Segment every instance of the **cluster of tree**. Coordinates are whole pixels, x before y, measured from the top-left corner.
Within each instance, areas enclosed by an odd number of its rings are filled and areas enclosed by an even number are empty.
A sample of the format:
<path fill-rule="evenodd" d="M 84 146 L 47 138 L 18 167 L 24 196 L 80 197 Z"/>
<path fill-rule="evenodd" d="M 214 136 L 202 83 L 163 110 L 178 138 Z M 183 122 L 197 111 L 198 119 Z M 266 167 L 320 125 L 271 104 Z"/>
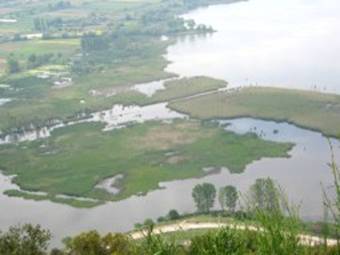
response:
<path fill-rule="evenodd" d="M 27 58 L 26 63 L 21 63 L 16 59 L 12 56 L 7 59 L 7 73 L 12 74 L 20 72 L 23 70 L 28 69 L 32 69 L 48 64 L 60 62 L 62 58 L 62 54 L 60 52 L 56 55 L 52 53 L 48 53 L 39 55 L 36 54 L 32 54 Z"/>
<path fill-rule="evenodd" d="M 24 226 L 12 227 L 5 233 L 0 233 L 0 254 L 5 255 L 43 255 L 48 254 L 46 253 L 51 236 L 50 231 L 44 230 L 39 226 L 25 225 Z"/>
<path fill-rule="evenodd" d="M 156 5 L 148 5 L 134 13 L 128 13 L 122 18 L 112 23 L 108 22 L 107 18 L 99 19 L 97 14 L 91 14 L 84 22 L 106 23 L 109 24 L 107 32 L 99 35 L 95 33 L 90 33 L 84 34 L 81 38 L 81 44 L 82 56 L 73 59 L 72 72 L 80 74 L 102 71 L 109 65 L 116 64 L 129 61 L 130 58 L 146 60 L 150 54 L 155 55 L 155 50 L 161 46 L 159 42 L 159 36 L 164 35 L 181 33 L 191 31 L 203 32 L 213 30 L 205 25 L 196 25 L 194 21 L 186 21 L 177 15 L 188 9 L 192 3 L 181 0 L 164 0 Z M 158 45 L 155 49 L 154 41 L 157 41 Z"/>
<path fill-rule="evenodd" d="M 255 254 L 268 255 L 338 255 L 340 251 L 340 245 L 331 247 L 326 245 L 314 246 L 304 246 L 299 243 L 298 232 L 294 232 L 295 226 L 293 226 L 285 219 L 276 217 L 268 216 L 265 218 L 261 217 L 257 218 L 259 226 L 257 230 L 249 230 L 239 231 L 229 228 L 223 228 L 216 230 L 209 231 L 200 235 L 195 235 L 182 245 L 183 240 L 170 239 L 160 235 L 152 235 L 153 227 L 152 225 L 145 234 L 144 238 L 140 240 L 132 240 L 129 236 L 121 234 L 108 234 L 103 236 L 95 231 L 90 231 L 71 238 L 64 239 L 64 248 L 47 251 L 47 245 L 50 238 L 49 232 L 41 229 L 39 226 L 35 227 L 28 225 L 12 228 L 6 233 L 0 235 L 0 254 L 7 255 L 121 255 L 211 255 L 226 255 L 230 254 L 241 255 L 251 255 Z M 268 231 L 260 231 L 264 228 L 268 229 Z"/>
<path fill-rule="evenodd" d="M 103 51 L 108 49 L 109 45 L 109 41 L 107 36 L 105 35 L 97 35 L 94 33 L 89 33 L 84 35 L 83 35 L 81 39 L 81 47 L 82 51 L 86 53 L 94 51 Z"/>
<path fill-rule="evenodd" d="M 173 209 L 171 210 L 170 210 L 166 216 L 162 216 L 157 219 L 158 224 L 159 223 L 167 221 L 171 221 L 179 219 L 182 217 L 177 211 L 178 210 Z M 134 225 L 135 229 L 148 228 L 156 224 L 155 223 L 152 219 L 147 219 L 142 223 L 137 223 Z"/>
<path fill-rule="evenodd" d="M 67 1 L 59 1 L 55 3 L 49 3 L 48 6 L 48 10 L 51 11 L 55 11 L 71 8 L 72 6 L 71 2 Z"/>
<path fill-rule="evenodd" d="M 32 54 L 27 58 L 27 67 L 28 69 L 32 69 L 37 67 L 45 65 L 51 62 L 51 61 L 54 56 L 54 54 L 52 53 L 48 53 L 40 55 Z M 58 54 L 59 57 L 62 57 L 60 56 L 62 55 Z"/>
<path fill-rule="evenodd" d="M 170 240 L 160 235 L 152 235 L 154 222 L 147 219 L 144 224 L 148 230 L 142 240 L 132 240 L 129 236 L 121 234 L 108 234 L 102 237 L 97 231 L 92 231 L 64 240 L 64 248 L 47 251 L 51 235 L 49 231 L 43 229 L 39 226 L 25 225 L 21 227 L 11 227 L 7 233 L 0 233 L 0 254 L 9 255 L 115 255 L 207 255 L 225 255 L 229 254 L 242 255 L 250 255 L 254 254 L 271 255 L 275 254 L 280 255 L 340 255 L 340 245 L 330 247 L 326 245 L 312 246 L 300 244 L 299 235 L 302 230 L 299 218 L 288 210 L 281 206 L 280 190 L 270 178 L 257 180 L 250 189 L 249 200 L 251 204 L 248 208 L 254 213 L 254 220 L 257 224 L 248 229 L 238 231 L 230 228 L 224 228 L 193 237 L 184 245 L 174 239 Z M 209 211 L 213 205 L 216 195 L 216 189 L 212 184 L 204 183 L 194 187 L 193 194 L 198 210 L 205 212 Z M 236 188 L 232 186 L 227 186 L 220 189 L 219 199 L 222 207 L 226 207 L 234 212 L 238 196 Z M 177 211 L 171 209 L 166 218 L 175 219 L 180 216 Z M 336 177 L 336 188 L 338 189 L 339 169 L 333 166 Z"/>
<path fill-rule="evenodd" d="M 6 62 L 7 62 L 7 71 L 10 75 L 11 74 L 17 73 L 21 71 L 21 69 L 19 61 L 13 58 L 14 57 L 9 57 Z"/>
<path fill-rule="evenodd" d="M 94 34 L 83 36 L 81 44 L 82 46 L 82 55 L 73 58 L 72 72 L 80 74 L 103 71 L 104 69 L 113 65 L 118 65 L 121 63 L 128 63 L 130 59 L 139 59 L 145 61 L 158 55 L 162 48 L 162 46 L 159 42 L 159 38 L 152 38 L 145 36 L 129 36 L 115 33 L 115 34 L 94 35 Z"/>
<path fill-rule="evenodd" d="M 196 205 L 198 212 L 207 213 L 213 208 L 215 201 L 217 192 L 215 186 L 209 183 L 204 183 L 195 186 L 192 192 L 192 196 Z M 229 186 L 222 187 L 219 192 L 219 202 L 223 210 L 226 209 L 231 212 L 234 212 L 236 207 L 238 198 L 238 194 L 237 190 L 234 186 L 228 185 Z"/>
<path fill-rule="evenodd" d="M 36 30 L 42 33 L 46 33 L 50 32 L 51 29 L 60 29 L 64 24 L 64 22 L 62 18 L 58 17 L 54 18 L 48 18 L 50 19 L 44 18 L 35 18 L 33 21 L 34 26 L 35 30 Z"/>
<path fill-rule="evenodd" d="M 35 18 L 33 21 L 35 30 L 36 30 L 43 33 L 47 32 L 49 28 L 49 24 L 46 19 L 42 18 Z"/>
<path fill-rule="evenodd" d="M 275 184 L 273 180 L 269 178 L 263 179 L 257 179 L 254 184 L 250 188 L 249 193 L 245 197 L 247 206 L 250 206 L 252 210 L 259 210 L 268 212 L 272 212 L 276 211 L 281 210 L 284 205 L 284 199 L 280 191 Z M 214 185 L 209 183 L 197 184 L 193 189 L 192 196 L 194 201 L 196 205 L 197 211 L 203 213 L 208 213 L 214 206 L 217 193 L 216 189 Z M 223 210 L 227 209 L 231 213 L 235 212 L 235 211 L 239 197 L 239 193 L 235 187 L 231 185 L 223 187 L 219 190 L 218 202 L 219 200 L 220 205 Z"/>
<path fill-rule="evenodd" d="M 271 213 L 283 210 L 284 206 L 283 207 L 282 195 L 279 189 L 273 180 L 269 178 L 261 178 L 256 180 L 254 184 L 250 187 L 249 192 L 245 197 L 246 201 L 247 211 L 240 211 L 236 212 L 237 203 L 239 199 L 239 193 L 235 186 L 229 185 L 220 188 L 218 195 L 218 200 L 221 207 L 222 211 L 227 211 L 228 215 L 236 216 L 241 214 L 241 212 L 245 213 L 249 212 L 248 216 L 244 214 L 241 218 L 247 217 L 252 218 L 252 212 L 258 211 Z M 196 206 L 198 214 L 211 214 L 211 210 L 214 206 L 217 193 L 215 186 L 209 183 L 203 183 L 195 186 L 192 191 L 192 196 Z M 191 215 L 181 215 L 175 210 L 170 210 L 168 214 L 164 217 L 159 217 L 157 221 L 161 222 L 178 219 L 183 217 L 187 217 Z M 135 225 L 136 228 L 142 228 L 156 224 L 150 219 L 146 219 L 144 223 Z"/>

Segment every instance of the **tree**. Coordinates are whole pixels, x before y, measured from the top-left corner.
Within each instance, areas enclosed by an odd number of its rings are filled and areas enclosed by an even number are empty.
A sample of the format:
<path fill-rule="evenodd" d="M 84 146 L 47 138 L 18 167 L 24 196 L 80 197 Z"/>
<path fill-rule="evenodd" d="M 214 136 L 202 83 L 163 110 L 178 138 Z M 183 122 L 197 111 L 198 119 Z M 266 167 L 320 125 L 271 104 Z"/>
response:
<path fill-rule="evenodd" d="M 234 212 L 236 207 L 236 205 L 238 198 L 238 194 L 237 190 L 234 186 L 228 185 L 230 186 L 226 186 L 220 189 L 219 196 L 219 201 L 221 205 L 222 209 L 227 208 L 230 212 Z"/>
<path fill-rule="evenodd" d="M 191 243 L 188 254 L 191 255 L 209 255 L 207 254 L 221 255 L 232 254 L 232 255 L 255 254 L 249 251 L 247 245 L 252 244 L 253 240 L 254 239 L 248 238 L 247 233 L 241 233 L 232 229 L 224 228 L 218 230 L 205 233 L 205 234 L 195 236 L 191 239 Z"/>
<path fill-rule="evenodd" d="M 109 45 L 107 38 L 103 35 L 97 35 L 93 33 L 89 33 L 84 35 L 83 35 L 81 39 L 81 47 L 83 52 L 99 51 L 106 50 L 108 49 Z"/>
<path fill-rule="evenodd" d="M 180 215 L 179 214 L 176 210 L 172 209 L 174 210 L 170 210 L 167 216 L 168 219 L 171 220 L 175 220 L 180 218 Z"/>
<path fill-rule="evenodd" d="M 280 210 L 280 199 L 279 192 L 272 179 L 268 178 L 266 179 L 257 179 L 250 189 L 250 197 L 252 206 L 254 206 L 256 210 L 257 209 L 263 210 L 269 212 L 274 212 Z"/>
<path fill-rule="evenodd" d="M 213 207 L 216 196 L 216 190 L 213 184 L 205 183 L 203 183 L 195 186 L 192 192 L 192 196 L 195 202 L 198 211 L 206 213 L 209 212 L 212 207 Z"/>
<path fill-rule="evenodd" d="M 65 253 L 63 251 L 56 248 L 55 248 L 51 250 L 50 255 L 65 255 Z"/>
<path fill-rule="evenodd" d="M 35 30 L 39 31 L 39 32 L 43 33 L 47 32 L 49 28 L 49 24 L 48 23 L 45 19 L 41 18 L 35 18 L 33 22 L 34 22 L 34 26 Z"/>
<path fill-rule="evenodd" d="M 146 219 L 143 224 L 144 226 L 149 227 L 156 225 L 155 224 L 153 220 L 151 219 Z"/>
<path fill-rule="evenodd" d="M 125 255 L 134 254 L 133 252 L 134 246 L 127 237 L 121 234 L 109 234 L 103 237 L 99 233 L 95 231 L 91 231 L 89 232 L 80 234 L 80 235 L 75 237 L 71 239 L 66 242 L 66 250 L 67 254 L 78 255 L 98 255 L 96 254 L 105 255 L 110 255 L 114 254 L 121 255 Z"/>
<path fill-rule="evenodd" d="M 20 66 L 18 61 L 12 58 L 9 58 L 7 61 L 8 73 L 12 74 L 15 73 L 20 72 Z"/>
<path fill-rule="evenodd" d="M 8 232 L 4 233 L 0 233 L 0 254 L 9 255 L 15 254 L 16 255 L 43 255 L 47 254 L 46 252 L 51 236 L 50 232 L 42 229 L 39 225 L 33 226 L 28 224 L 23 226 L 11 227 Z"/>

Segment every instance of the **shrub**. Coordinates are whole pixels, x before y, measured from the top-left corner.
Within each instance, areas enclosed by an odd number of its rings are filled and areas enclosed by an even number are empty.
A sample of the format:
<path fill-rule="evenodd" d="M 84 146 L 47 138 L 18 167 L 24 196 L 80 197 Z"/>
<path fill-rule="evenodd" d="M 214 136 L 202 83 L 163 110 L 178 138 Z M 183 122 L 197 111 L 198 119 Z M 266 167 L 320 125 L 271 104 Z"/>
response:
<path fill-rule="evenodd" d="M 1 234 L 0 232 L 0 254 L 7 255 L 42 255 L 46 254 L 46 252 L 51 236 L 50 232 L 42 229 L 39 225 L 33 226 L 28 224 L 23 226 L 11 227 L 7 233 Z"/>
<path fill-rule="evenodd" d="M 230 255 L 228 254 L 237 255 L 242 255 L 247 254 L 247 245 L 243 236 L 240 232 L 226 228 L 216 231 L 212 231 L 204 235 L 195 237 L 191 240 L 191 244 L 189 254 L 192 255 Z"/>
<path fill-rule="evenodd" d="M 171 220 L 176 220 L 180 218 L 180 214 L 175 210 L 170 210 L 167 216 L 168 219 Z"/>

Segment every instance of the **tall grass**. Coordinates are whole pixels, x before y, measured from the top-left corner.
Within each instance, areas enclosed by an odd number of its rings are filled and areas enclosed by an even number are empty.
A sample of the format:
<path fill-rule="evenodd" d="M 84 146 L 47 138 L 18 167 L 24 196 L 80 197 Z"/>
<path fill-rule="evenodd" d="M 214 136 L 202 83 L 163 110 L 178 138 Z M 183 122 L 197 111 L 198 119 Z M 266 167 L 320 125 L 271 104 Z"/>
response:
<path fill-rule="evenodd" d="M 330 214 L 335 225 L 335 236 L 338 242 L 338 246 L 340 246 L 340 170 L 336 162 L 334 150 L 334 148 L 330 140 L 329 142 L 331 154 L 331 161 L 329 164 L 329 166 L 332 172 L 333 176 L 333 184 L 332 188 L 333 188 L 335 194 L 335 198 L 334 199 L 330 198 L 330 196 L 327 192 L 325 188 L 323 188 L 324 199 L 325 213 L 328 218 L 328 214 Z M 324 230 L 327 231 L 327 229 Z"/>

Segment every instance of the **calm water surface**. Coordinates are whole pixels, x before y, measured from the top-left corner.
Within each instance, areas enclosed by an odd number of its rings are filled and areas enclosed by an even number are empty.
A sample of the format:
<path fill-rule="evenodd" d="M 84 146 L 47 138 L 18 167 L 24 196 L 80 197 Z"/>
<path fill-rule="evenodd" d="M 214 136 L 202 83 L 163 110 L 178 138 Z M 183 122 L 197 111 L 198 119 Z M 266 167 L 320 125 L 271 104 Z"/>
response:
<path fill-rule="evenodd" d="M 185 76 L 206 75 L 227 80 L 232 86 L 249 85 L 264 85 L 308 89 L 320 91 L 340 93 L 340 0 L 286 0 L 282 1 L 264 0 L 248 0 L 250 1 L 226 5 L 213 6 L 196 10 L 183 17 L 193 19 L 197 22 L 213 26 L 219 32 L 208 36 L 194 36 L 182 38 L 174 45 L 169 47 L 167 57 L 173 63 L 168 66 L 167 70 Z"/>
<path fill-rule="evenodd" d="M 265 139 L 286 142 L 293 142 L 297 144 L 290 153 L 291 158 L 273 159 L 263 159 L 250 164 L 242 174 L 230 174 L 227 169 L 222 169 L 220 173 L 207 176 L 203 178 L 174 181 L 160 184 L 164 189 L 156 190 L 143 197 L 134 196 L 123 201 L 113 202 L 91 209 L 79 209 L 44 201 L 37 202 L 24 200 L 19 198 L 9 198 L 1 193 L 5 190 L 17 187 L 11 183 L 10 178 L 0 175 L 0 225 L 2 229 L 14 224 L 28 222 L 41 224 L 52 231 L 54 235 L 53 245 L 59 245 L 61 238 L 67 235 L 73 235 L 85 230 L 96 229 L 104 233 L 112 231 L 127 231 L 133 228 L 134 223 L 143 221 L 147 218 L 157 219 L 160 215 L 165 215 L 169 210 L 174 208 L 181 212 L 193 212 L 194 206 L 191 196 L 192 189 L 197 183 L 210 182 L 219 187 L 229 184 L 233 184 L 242 192 L 247 192 L 248 188 L 258 178 L 269 176 L 276 180 L 286 191 L 291 201 L 297 204 L 301 204 L 301 215 L 306 219 L 320 219 L 323 213 L 322 204 L 321 182 L 326 188 L 332 184 L 331 172 L 327 165 L 330 160 L 330 152 L 327 140 L 318 133 L 301 129 L 285 123 L 279 124 L 272 122 L 249 119 L 239 119 L 228 121 L 221 121 L 221 124 L 230 123 L 226 129 L 240 134 L 254 130 Z M 340 143 L 332 140 L 337 154 L 340 155 Z M 275 129 L 278 133 L 274 134 Z"/>
<path fill-rule="evenodd" d="M 339 52 L 340 41 L 338 9 L 340 3 L 333 0 L 290 0 L 282 1 L 260 0 L 253 0 L 249 2 L 230 5 L 213 6 L 195 11 L 185 16 L 215 27 L 219 32 L 207 37 L 183 37 L 176 45 L 169 47 L 168 58 L 173 62 L 167 69 L 182 76 L 207 75 L 228 80 L 234 85 L 247 85 L 252 84 L 275 85 L 333 92 L 340 92 L 338 88 L 338 78 L 340 73 Z M 284 188 L 292 201 L 301 205 L 301 215 L 306 219 L 321 219 L 323 214 L 322 203 L 321 184 L 328 188 L 332 182 L 331 172 L 327 164 L 330 160 L 330 151 L 327 139 L 318 133 L 298 128 L 289 124 L 249 119 L 239 119 L 227 121 L 220 121 L 221 125 L 229 123 L 224 129 L 239 133 L 256 132 L 265 139 L 276 141 L 291 142 L 297 144 L 290 153 L 291 158 L 275 159 L 264 159 L 251 163 L 242 174 L 230 174 L 227 168 L 218 173 L 201 178 L 176 181 L 159 184 L 163 189 L 156 190 L 143 197 L 134 196 L 123 201 L 113 202 L 91 209 L 79 209 L 46 201 L 35 202 L 16 198 L 10 198 L 2 194 L 4 190 L 17 188 L 8 177 L 0 175 L 0 229 L 4 229 L 11 225 L 28 222 L 41 225 L 51 230 L 54 236 L 53 245 L 58 245 L 63 237 L 92 229 L 96 229 L 102 232 L 123 231 L 131 230 L 135 222 L 141 222 L 148 218 L 154 219 L 165 214 L 171 209 L 176 209 L 180 212 L 193 212 L 194 206 L 191 196 L 192 189 L 197 183 L 210 182 L 219 187 L 229 184 L 235 185 L 240 191 L 246 192 L 258 177 L 272 177 Z M 152 119 L 168 119 L 185 117 L 167 109 L 165 103 L 143 108 L 116 106 L 109 110 L 93 114 L 89 121 L 98 121 L 107 123 L 107 130 L 132 122 L 141 122 Z M 151 87 L 141 85 L 135 88 L 150 95 L 164 86 L 159 82 L 155 82 Z M 45 130 L 40 134 L 29 133 L 22 140 L 31 140 L 49 136 L 51 130 Z M 333 140 L 336 155 L 340 155 L 340 142 Z M 21 140 L 15 137 L 16 142 Z"/>

